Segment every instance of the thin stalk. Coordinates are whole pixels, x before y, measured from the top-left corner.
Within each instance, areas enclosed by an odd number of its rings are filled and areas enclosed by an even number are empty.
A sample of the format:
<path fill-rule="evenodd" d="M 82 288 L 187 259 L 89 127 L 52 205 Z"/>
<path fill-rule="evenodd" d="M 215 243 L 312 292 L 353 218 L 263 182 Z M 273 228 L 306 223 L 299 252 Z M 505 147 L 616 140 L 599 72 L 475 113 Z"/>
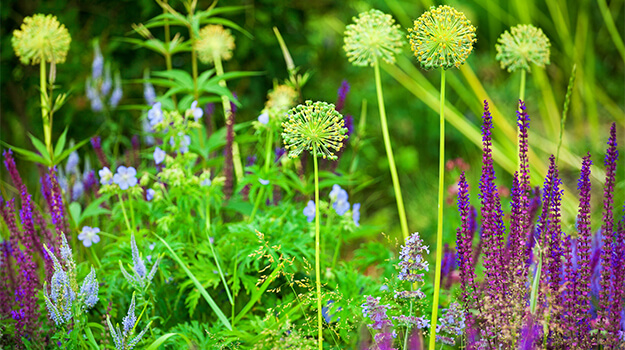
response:
<path fill-rule="evenodd" d="M 318 163 L 316 149 L 313 150 L 314 170 L 315 198 L 315 263 L 317 298 L 317 304 L 318 310 L 317 314 L 318 324 L 318 340 L 319 350 L 323 350 L 322 321 L 322 306 L 321 297 L 320 264 L 320 221 L 319 198 L 319 186 Z"/>
<path fill-rule="evenodd" d="M 257 194 L 253 209 L 249 219 L 249 222 L 252 222 L 259 207 L 261 200 L 264 196 L 264 194 L 265 186 L 264 186 L 260 188 Z"/>
<path fill-rule="evenodd" d="M 171 71 L 173 69 L 172 62 L 171 54 L 169 50 L 170 48 L 170 29 L 169 22 L 168 18 L 165 18 L 164 21 L 165 41 L 165 45 L 166 49 L 164 54 L 166 62 L 166 67 L 167 71 Z M 172 101 L 174 104 L 174 108 L 177 109 L 177 98 L 175 94 L 173 94 L 172 97 Z M 163 12 L 165 15 L 167 12 L 165 8 L 164 7 Z"/>
<path fill-rule="evenodd" d="M 195 100 L 199 100 L 198 83 L 197 84 L 198 77 L 197 56 L 196 50 L 192 48 L 192 73 L 194 88 L 194 94 Z"/>
<path fill-rule="evenodd" d="M 444 177 L 445 139 L 445 118 L 444 114 L 445 94 L 445 70 L 441 68 L 440 114 L 439 168 L 438 209 L 437 238 L 436 265 L 435 275 L 434 292 L 431 320 L 429 348 L 431 350 L 435 349 L 437 319 L 438 315 L 438 309 L 440 289 L 442 252 L 443 204 Z"/>
<path fill-rule="evenodd" d="M 50 107 L 48 103 L 47 88 L 47 84 L 46 71 L 45 60 L 41 60 L 40 65 L 40 89 L 41 109 L 44 132 L 44 139 L 46 147 L 51 157 L 53 156 L 52 146 L 51 141 L 51 127 L 50 123 L 49 116 Z"/>
<path fill-rule="evenodd" d="M 271 160 L 271 150 L 273 143 L 273 131 L 268 128 L 268 135 L 265 150 L 265 161 L 264 166 L 265 176 L 269 171 Z M 264 198 L 265 190 L 264 192 L 264 187 L 261 187 L 256 198 L 252 212 L 249 219 L 249 222 L 252 222 L 259 207 L 261 202 Z"/>
<path fill-rule="evenodd" d="M 129 202 L 129 208 L 131 220 L 132 226 L 133 224 L 133 229 L 136 229 L 137 225 L 136 226 L 134 211 L 132 203 L 132 197 L 131 199 L 129 194 L 129 199 L 128 204 Z"/>
<path fill-rule="evenodd" d="M 234 302 L 227 283 L 226 284 L 225 276 L 222 270 L 216 253 L 215 252 L 213 244 L 210 238 L 210 231 L 211 227 L 210 222 L 210 206 L 207 200 L 206 207 L 206 221 L 205 219 L 206 227 L 206 233 L 208 241 L 220 275 L 221 279 L 226 291 L 229 300 L 234 309 Z"/>
<path fill-rule="evenodd" d="M 411 328 L 409 325 L 406 330 L 406 332 L 404 340 L 404 350 L 407 350 L 409 333 Z M 409 317 L 413 316 L 412 315 L 413 303 L 412 299 L 410 302 L 410 306 Z"/>
<path fill-rule="evenodd" d="M 128 229 L 131 233 L 134 232 L 134 231 L 131 226 L 130 222 L 127 215 L 123 201 L 123 197 L 122 197 L 121 193 L 118 193 L 118 198 L 119 198 L 122 209 L 123 215 Z"/>
<path fill-rule="evenodd" d="M 374 62 L 374 70 L 377 94 L 383 137 L 393 184 L 398 210 L 401 228 L 404 239 L 408 238 L 409 234 L 407 222 L 401 190 L 398 177 L 389 134 L 385 109 L 380 74 L 379 64 L 377 58 Z"/>
<path fill-rule="evenodd" d="M 526 70 L 524 69 L 521 70 L 520 90 L 519 96 L 519 100 L 524 101 L 525 101 L 525 95 L 526 77 Z"/>
<path fill-rule="evenodd" d="M 231 321 L 233 329 L 235 328 L 235 300 L 236 296 L 233 292 L 232 300 L 231 315 L 232 320 Z M 237 273 L 238 259 L 239 255 L 237 250 L 237 252 L 235 256 L 235 260 L 233 276 L 233 280 L 236 281 L 237 279 Z"/>

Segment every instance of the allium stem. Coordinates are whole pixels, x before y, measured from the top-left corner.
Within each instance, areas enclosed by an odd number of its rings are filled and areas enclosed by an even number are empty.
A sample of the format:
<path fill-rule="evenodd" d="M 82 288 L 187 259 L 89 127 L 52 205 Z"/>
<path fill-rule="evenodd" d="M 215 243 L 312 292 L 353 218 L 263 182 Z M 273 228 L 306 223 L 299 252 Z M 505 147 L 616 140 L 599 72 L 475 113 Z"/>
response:
<path fill-rule="evenodd" d="M 436 263 L 434 287 L 434 294 L 431 319 L 429 350 L 435 350 L 436 330 L 438 311 L 439 298 L 441 274 L 442 248 L 443 209 L 444 191 L 444 177 L 445 163 L 444 159 L 445 145 L 445 119 L 444 115 L 445 93 L 445 69 L 441 69 L 440 113 L 440 130 L 439 153 L 439 175 L 438 198 L 438 210 Z"/>
<path fill-rule="evenodd" d="M 525 96 L 526 76 L 526 70 L 522 68 L 521 73 L 520 87 L 519 100 L 525 102 Z"/>
<path fill-rule="evenodd" d="M 402 195 L 394 158 L 388 129 L 381 82 L 379 64 L 377 57 L 374 61 L 374 67 L 377 96 L 380 114 L 382 132 L 389 164 L 398 209 L 401 228 L 404 240 L 408 238 L 409 233 Z"/>
<path fill-rule="evenodd" d="M 321 297 L 320 264 L 320 221 L 319 198 L 319 186 L 318 163 L 316 149 L 313 149 L 314 173 L 315 195 L 315 264 L 316 280 L 317 300 L 318 338 L 318 342 L 319 350 L 323 350 L 322 321 L 322 304 Z"/>
<path fill-rule="evenodd" d="M 51 124 L 49 112 L 50 111 L 50 107 L 48 103 L 47 88 L 47 84 L 45 60 L 41 60 L 40 65 L 40 87 L 41 109 L 44 132 L 44 141 L 50 157 L 53 157 L 52 145 L 51 140 Z"/>

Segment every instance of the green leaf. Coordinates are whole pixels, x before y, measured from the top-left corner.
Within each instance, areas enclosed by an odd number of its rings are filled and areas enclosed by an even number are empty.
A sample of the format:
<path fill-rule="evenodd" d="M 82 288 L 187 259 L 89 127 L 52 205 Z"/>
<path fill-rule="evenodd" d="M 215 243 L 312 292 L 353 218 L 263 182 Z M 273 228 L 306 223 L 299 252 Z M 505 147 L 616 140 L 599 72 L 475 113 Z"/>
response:
<path fill-rule="evenodd" d="M 58 164 L 64 159 L 71 153 L 81 147 L 90 140 L 90 138 L 86 138 L 77 144 L 61 153 L 59 157 L 54 159 L 54 165 Z"/>
<path fill-rule="evenodd" d="M 193 80 L 191 76 L 188 72 L 182 70 L 174 69 L 169 71 L 163 71 L 153 72 L 152 75 L 154 76 L 168 78 L 172 79 L 177 82 L 179 86 L 186 87 L 193 87 Z"/>
<path fill-rule="evenodd" d="M 20 148 L 12 146 L 4 141 L 0 140 L 0 143 L 6 147 L 19 154 L 23 156 L 26 160 L 38 163 L 45 165 L 48 165 L 48 163 L 44 158 L 37 154 L 37 153 Z"/>
<path fill-rule="evenodd" d="M 82 210 L 81 205 L 77 202 L 72 202 L 69 206 L 69 211 L 73 220 L 75 224 L 75 227 L 78 228 L 80 218 Z"/>
<path fill-rule="evenodd" d="M 76 225 L 80 225 L 85 219 L 98 215 L 110 213 L 110 210 L 99 207 L 103 202 L 109 198 L 109 196 L 102 196 L 89 204 L 82 213 Z"/>
<path fill-rule="evenodd" d="M 43 142 L 42 142 L 34 136 L 33 135 L 29 133 L 29 137 L 31 141 L 35 147 L 40 153 L 43 158 L 46 159 L 47 165 L 51 165 L 50 155 Z"/>
<path fill-rule="evenodd" d="M 63 150 L 64 146 L 65 148 L 67 134 L 68 130 L 67 126 L 64 131 L 61 135 L 57 141 L 57 143 L 54 149 L 54 158 L 58 158 Z"/>
<path fill-rule="evenodd" d="M 222 18 L 214 17 L 206 20 L 204 23 L 216 24 L 220 24 L 224 26 L 232 28 L 240 32 L 246 36 L 251 39 L 253 39 L 253 38 L 252 34 L 247 31 L 237 24 L 232 21 Z"/>
<path fill-rule="evenodd" d="M 243 309 L 239 312 L 235 318 L 235 323 L 239 321 L 253 306 L 257 302 L 268 287 L 271 282 L 276 279 L 283 266 L 280 263 L 277 267 L 261 286 L 260 288 L 255 291 L 250 300 Z"/>
<path fill-rule="evenodd" d="M 185 335 L 178 333 L 168 333 L 163 335 L 157 339 L 145 349 L 148 350 L 155 350 L 159 348 L 166 340 L 174 336 L 179 336 L 183 338 L 186 341 L 190 348 L 192 347 L 192 343 L 189 338 L 188 339 Z"/>
<path fill-rule="evenodd" d="M 173 250 L 165 240 L 156 234 L 154 234 L 165 246 L 170 252 L 172 256 L 178 263 L 187 275 L 192 281 L 195 286 L 199 291 L 222 323 L 228 330 L 232 330 L 232 327 L 230 323 L 227 318 L 211 297 L 206 290 L 184 263 Z"/>

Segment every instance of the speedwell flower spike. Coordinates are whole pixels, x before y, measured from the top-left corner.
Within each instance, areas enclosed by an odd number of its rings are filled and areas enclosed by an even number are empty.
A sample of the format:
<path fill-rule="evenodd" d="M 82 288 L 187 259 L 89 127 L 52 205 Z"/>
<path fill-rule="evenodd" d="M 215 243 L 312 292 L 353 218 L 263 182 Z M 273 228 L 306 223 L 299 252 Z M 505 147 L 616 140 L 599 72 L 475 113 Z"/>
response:
<path fill-rule="evenodd" d="M 437 8 L 433 7 L 414 21 L 414 28 L 408 29 L 411 48 L 414 54 L 418 59 L 424 69 L 440 68 L 447 69 L 461 66 L 473 49 L 473 45 L 476 41 L 475 28 L 462 12 L 458 11 L 454 8 L 446 5 L 442 5 Z"/>
<path fill-rule="evenodd" d="M 343 116 L 335 110 L 334 105 L 324 102 L 318 102 L 306 101 L 305 104 L 301 104 L 289 111 L 287 115 L 287 119 L 282 124 L 284 131 L 282 135 L 285 147 L 289 152 L 290 158 L 295 158 L 304 151 L 309 151 L 309 152 L 325 159 L 336 160 L 337 158 L 336 154 L 342 147 L 342 142 L 346 137 L 347 130 L 344 126 Z"/>
<path fill-rule="evenodd" d="M 373 66 L 375 61 L 381 59 L 391 64 L 395 62 L 394 55 L 400 52 L 400 49 L 403 44 L 402 37 L 402 33 L 392 17 L 376 9 L 373 9 L 367 12 L 360 13 L 358 17 L 353 18 L 354 23 L 346 27 L 344 42 L 344 49 L 350 62 L 357 66 Z"/>

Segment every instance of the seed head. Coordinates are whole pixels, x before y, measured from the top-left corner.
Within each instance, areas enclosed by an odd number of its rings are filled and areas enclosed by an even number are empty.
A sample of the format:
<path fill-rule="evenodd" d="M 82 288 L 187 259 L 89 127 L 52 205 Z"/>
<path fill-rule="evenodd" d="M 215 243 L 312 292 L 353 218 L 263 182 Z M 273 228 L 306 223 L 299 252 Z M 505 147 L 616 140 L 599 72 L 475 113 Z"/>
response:
<path fill-rule="evenodd" d="M 402 33 L 391 16 L 375 9 L 366 12 L 360 13 L 358 18 L 353 17 L 354 24 L 351 24 L 346 27 L 344 41 L 345 42 L 344 49 L 350 62 L 357 66 L 373 66 L 376 59 L 382 59 L 391 64 L 395 62 L 395 54 L 400 52 L 400 48 L 403 44 L 402 39 Z"/>
<path fill-rule="evenodd" d="M 282 135 L 285 147 L 289 152 L 289 156 L 293 158 L 297 157 L 302 151 L 306 150 L 316 155 L 325 159 L 336 160 L 335 152 L 338 152 L 342 146 L 342 141 L 348 137 L 344 134 L 348 131 L 344 126 L 343 116 L 335 110 L 335 105 L 324 102 L 318 102 L 306 101 L 305 104 L 301 104 L 296 107 L 291 109 L 287 114 L 287 119 L 282 124 L 284 131 Z"/>
<path fill-rule="evenodd" d="M 290 86 L 286 85 L 279 85 L 272 90 L 272 91 L 268 93 L 268 99 L 266 103 L 267 109 L 272 109 L 278 111 L 286 111 L 294 106 L 296 103 L 298 95 L 294 88 Z"/>
<path fill-rule="evenodd" d="M 194 42 L 194 47 L 198 54 L 199 59 L 204 63 L 212 63 L 214 59 L 215 54 L 223 60 L 229 60 L 232 56 L 232 52 L 235 47 L 234 38 L 229 30 L 220 25 L 208 25 L 200 30 L 198 40 Z"/>
<path fill-rule="evenodd" d="M 521 24 L 511 28 L 510 32 L 506 31 L 499 37 L 496 47 L 497 52 L 496 59 L 500 61 L 501 68 L 513 72 L 520 68 L 530 72 L 530 62 L 542 67 L 550 63 L 550 42 L 542 30 L 531 25 L 525 25 Z"/>
<path fill-rule="evenodd" d="M 408 29 L 411 48 L 414 54 L 418 59 L 424 69 L 440 68 L 447 69 L 461 66 L 471 52 L 476 41 L 475 28 L 463 13 L 447 5 L 442 5 L 437 8 L 433 7 L 414 21 L 414 28 Z"/>
<path fill-rule="evenodd" d="M 21 26 L 20 30 L 14 30 L 12 40 L 12 45 L 16 54 L 20 59 L 23 64 L 37 64 L 44 60 L 45 62 L 64 63 L 70 46 L 71 38 L 66 27 L 58 21 L 56 17 L 51 15 L 35 14 L 34 16 L 25 18 Z"/>

